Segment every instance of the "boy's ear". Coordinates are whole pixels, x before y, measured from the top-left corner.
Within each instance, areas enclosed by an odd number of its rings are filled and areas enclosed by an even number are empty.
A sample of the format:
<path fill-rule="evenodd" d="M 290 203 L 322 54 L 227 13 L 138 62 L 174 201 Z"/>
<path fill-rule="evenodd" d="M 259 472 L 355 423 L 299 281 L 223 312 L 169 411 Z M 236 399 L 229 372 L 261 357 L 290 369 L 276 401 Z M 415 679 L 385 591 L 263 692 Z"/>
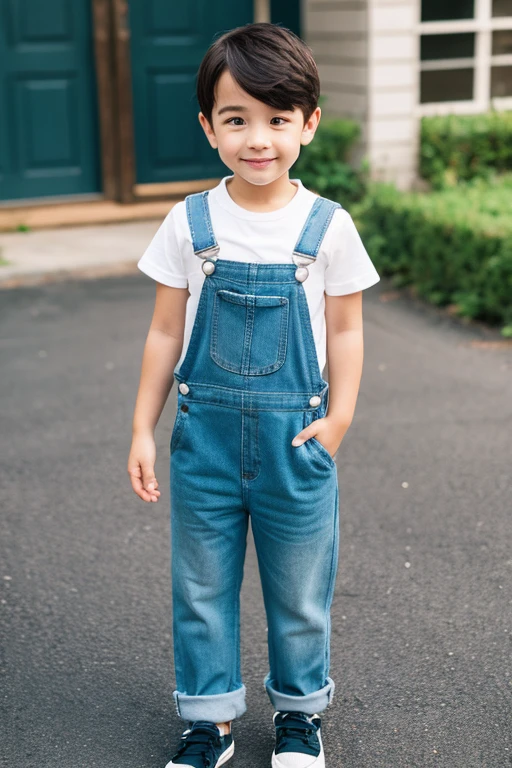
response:
<path fill-rule="evenodd" d="M 207 137 L 210 144 L 214 149 L 218 147 L 217 140 L 213 130 L 204 114 L 201 111 L 198 115 L 199 121 Z"/>
<path fill-rule="evenodd" d="M 321 118 L 321 108 L 317 107 L 311 115 L 304 125 L 301 136 L 301 145 L 307 145 L 312 141 Z"/>

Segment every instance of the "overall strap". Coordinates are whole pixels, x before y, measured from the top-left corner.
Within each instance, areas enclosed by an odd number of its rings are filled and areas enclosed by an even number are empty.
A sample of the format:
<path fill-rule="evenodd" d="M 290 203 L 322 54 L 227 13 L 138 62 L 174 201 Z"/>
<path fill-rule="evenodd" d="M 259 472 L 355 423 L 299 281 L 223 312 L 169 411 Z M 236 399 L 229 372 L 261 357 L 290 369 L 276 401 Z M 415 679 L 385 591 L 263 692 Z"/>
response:
<path fill-rule="evenodd" d="M 213 232 L 208 200 L 208 190 L 188 195 L 185 199 L 186 205 L 187 217 L 192 239 L 193 249 L 196 255 L 206 259 L 211 254 L 217 254 L 220 250 Z"/>
<path fill-rule="evenodd" d="M 323 239 L 334 214 L 336 208 L 342 208 L 341 204 L 319 196 L 314 202 L 299 237 L 293 253 L 296 256 L 304 256 L 309 257 L 307 261 L 312 261 L 316 259 L 319 250 Z"/>

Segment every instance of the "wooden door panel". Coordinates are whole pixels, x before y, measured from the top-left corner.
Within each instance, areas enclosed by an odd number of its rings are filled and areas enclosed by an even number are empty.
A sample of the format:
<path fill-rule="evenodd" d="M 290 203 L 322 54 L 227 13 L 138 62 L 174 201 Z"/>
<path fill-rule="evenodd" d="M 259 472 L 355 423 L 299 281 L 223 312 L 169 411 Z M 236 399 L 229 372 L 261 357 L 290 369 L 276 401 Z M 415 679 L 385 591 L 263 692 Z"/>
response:
<path fill-rule="evenodd" d="M 88 0 L 5 0 L 0 6 L 0 200 L 89 193 L 100 191 L 96 99 L 93 67 L 90 9 Z"/>
<path fill-rule="evenodd" d="M 240 0 L 236 2 L 212 2 L 208 0 L 189 0 L 179 3 L 166 0 L 130 0 L 131 59 L 136 160 L 136 181 L 140 184 L 191 180 L 225 175 L 229 171 L 209 145 L 198 120 L 199 107 L 195 95 L 195 78 L 200 62 L 216 33 L 253 21 L 253 0 Z"/>

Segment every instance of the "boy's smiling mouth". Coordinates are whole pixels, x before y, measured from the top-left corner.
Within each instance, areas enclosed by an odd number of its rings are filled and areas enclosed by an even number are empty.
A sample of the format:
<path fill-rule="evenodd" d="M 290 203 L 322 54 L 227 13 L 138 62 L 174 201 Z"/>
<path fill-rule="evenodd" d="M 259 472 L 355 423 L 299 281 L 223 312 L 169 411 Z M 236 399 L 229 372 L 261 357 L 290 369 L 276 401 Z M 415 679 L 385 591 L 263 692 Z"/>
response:
<path fill-rule="evenodd" d="M 268 166 L 272 161 L 277 158 L 268 158 L 250 159 L 252 158 L 246 159 L 242 158 L 243 161 L 248 163 L 251 166 L 257 168 L 263 168 Z"/>

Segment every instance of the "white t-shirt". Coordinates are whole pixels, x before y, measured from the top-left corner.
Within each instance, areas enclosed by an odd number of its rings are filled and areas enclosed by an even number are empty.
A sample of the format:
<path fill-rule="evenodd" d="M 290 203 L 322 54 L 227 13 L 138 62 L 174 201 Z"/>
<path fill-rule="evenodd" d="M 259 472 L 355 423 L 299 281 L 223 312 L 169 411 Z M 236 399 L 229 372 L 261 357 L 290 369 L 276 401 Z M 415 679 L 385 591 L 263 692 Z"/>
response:
<path fill-rule="evenodd" d="M 209 193 L 208 198 L 213 231 L 220 249 L 219 258 L 247 262 L 270 263 L 293 263 L 292 254 L 300 233 L 317 195 L 305 187 L 299 179 L 290 179 L 298 188 L 294 197 L 284 207 L 268 212 L 252 212 L 238 205 L 231 197 L 225 183 L 232 176 L 226 176 Z M 309 276 L 302 284 L 306 294 L 320 370 L 323 371 L 326 361 L 325 293 L 329 295 L 345 295 L 365 289 L 377 283 L 380 278 L 363 244 L 350 214 L 342 208 L 337 208 L 334 213 L 315 261 L 308 266 Z M 137 267 L 153 279 L 168 286 L 188 288 L 190 295 L 187 302 L 183 349 L 175 370 L 178 371 L 187 351 L 202 286 L 206 276 L 201 268 L 203 260 L 194 253 L 187 217 L 185 201 L 179 201 L 170 211 L 139 261 Z"/>

